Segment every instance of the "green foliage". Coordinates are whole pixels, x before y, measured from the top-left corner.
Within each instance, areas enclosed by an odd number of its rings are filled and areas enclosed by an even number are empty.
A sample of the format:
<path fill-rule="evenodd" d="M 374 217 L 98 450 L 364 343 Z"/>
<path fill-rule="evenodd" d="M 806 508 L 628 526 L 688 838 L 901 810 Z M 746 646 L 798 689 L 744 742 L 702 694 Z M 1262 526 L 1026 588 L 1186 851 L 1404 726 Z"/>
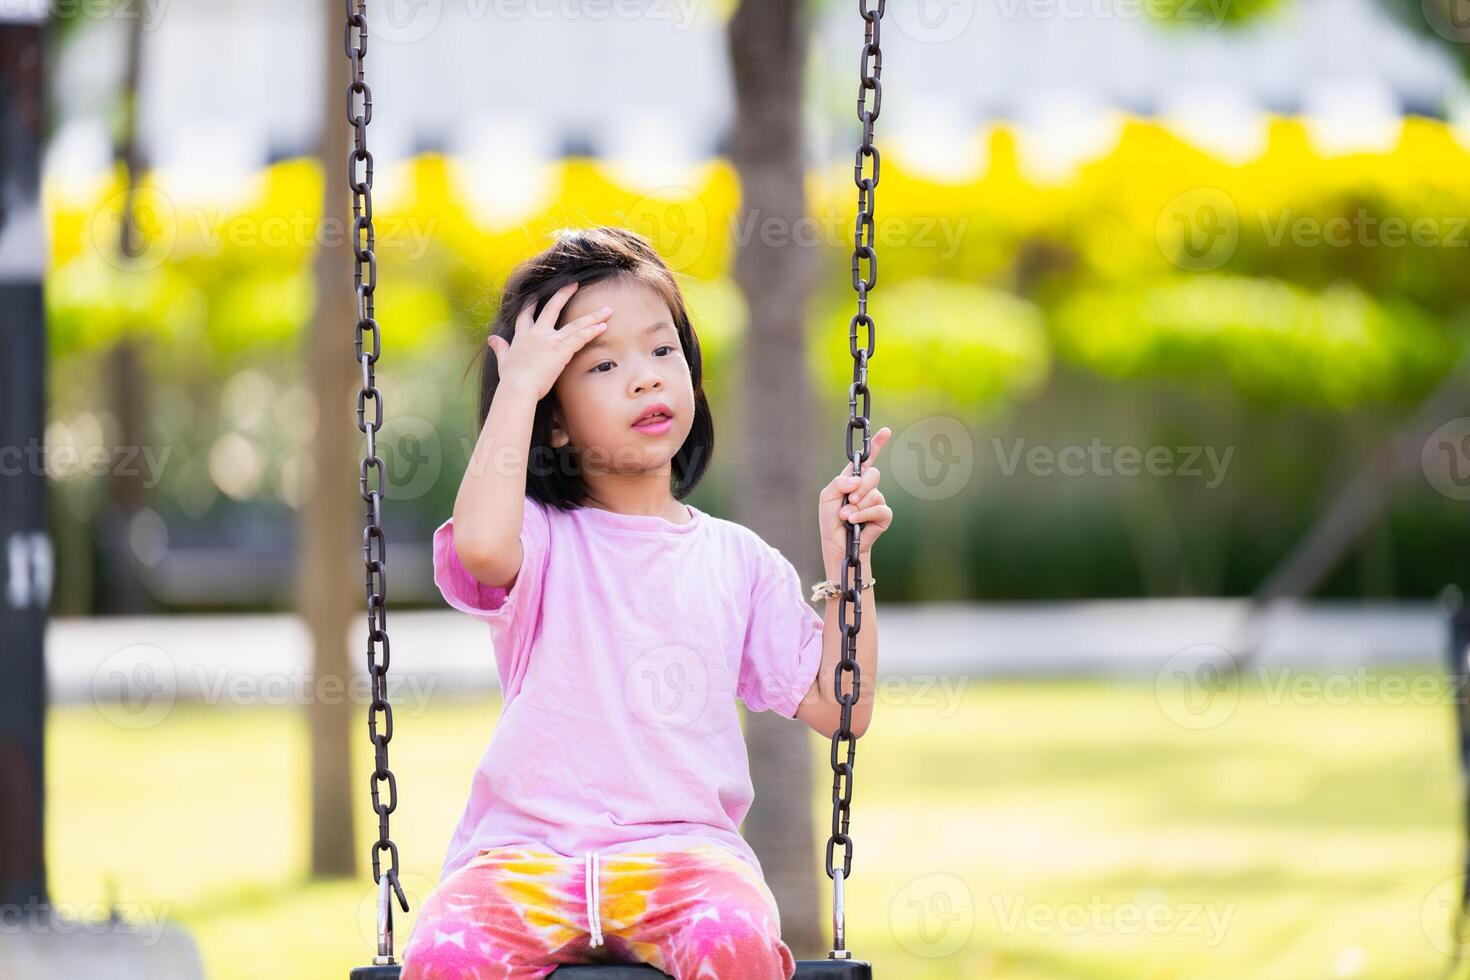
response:
<path fill-rule="evenodd" d="M 977 471 L 946 500 L 924 502 L 929 521 L 972 526 L 961 555 L 936 554 L 931 531 L 901 515 L 879 561 L 896 598 L 917 598 L 921 571 L 944 566 L 956 595 L 1019 596 L 1250 590 L 1456 358 L 1469 335 L 1470 281 L 1461 272 L 1470 238 L 1470 155 L 1445 123 L 1409 117 L 1391 147 L 1377 152 L 1334 152 L 1301 120 L 1269 119 L 1257 155 L 1229 163 L 1152 121 L 1125 120 L 1114 144 L 1064 177 L 1037 176 L 1020 133 L 1002 125 L 986 135 L 985 166 L 970 176 L 933 177 L 901 152 L 885 154 L 876 226 L 882 276 L 869 301 L 879 332 L 871 373 L 876 422 L 895 429 L 942 415 L 971 430 Z M 92 188 L 49 188 L 52 422 L 82 449 L 110 430 L 100 366 L 120 336 L 143 337 L 154 434 L 179 453 L 157 490 L 160 506 L 200 518 L 225 496 L 247 507 L 297 506 L 308 477 L 311 402 L 302 353 L 313 308 L 322 172 L 311 160 L 274 164 L 217 202 L 144 181 L 149 248 L 138 262 L 115 256 L 121 174 Z M 685 186 L 640 193 L 594 161 L 560 161 L 545 176 L 548 195 L 514 218 L 477 216 L 457 161 L 429 154 L 379 175 L 381 376 L 390 416 L 415 415 L 439 445 L 437 481 L 389 496 L 429 530 L 450 507 L 474 432 L 474 364 L 504 276 L 560 226 L 625 221 L 649 232 L 679 278 L 705 351 L 707 386 L 723 426 L 751 386 L 739 386 L 748 312 L 731 275 L 739 210 L 739 181 L 724 161 L 698 168 Z M 840 435 L 851 376 L 851 163 L 811 174 L 809 210 L 815 222 L 786 247 L 818 253 L 805 337 L 824 433 Z M 1187 479 L 1075 480 L 998 475 L 988 441 L 998 436 L 1053 450 L 1102 438 L 1110 446 L 1207 446 L 1238 451 L 1227 482 L 1205 494 Z M 1395 526 L 1414 530 L 1396 549 L 1352 556 L 1332 594 L 1430 594 L 1447 579 L 1470 578 L 1468 562 L 1433 541 L 1466 533 L 1466 516 L 1419 481 L 1405 487 Z M 245 371 L 269 377 L 281 408 L 250 429 L 227 404 Z M 719 459 L 701 499 L 724 492 Z M 235 466 L 250 468 L 252 480 L 220 480 Z M 1204 232 L 1205 258 L 1181 244 Z M 342 356 L 351 352 L 350 324 L 342 324 Z M 385 429 L 385 454 L 400 447 Z"/>
<path fill-rule="evenodd" d="M 1000 290 L 950 281 L 918 279 L 875 288 L 868 305 L 879 335 L 870 363 L 875 376 L 881 376 L 885 405 L 899 413 L 946 407 L 974 418 L 1039 391 L 1048 377 L 1051 355 L 1043 313 L 1035 304 Z M 822 390 L 840 390 L 851 381 L 853 363 L 850 343 L 851 303 L 824 315 L 809 337 L 809 356 L 817 371 Z M 856 344 L 860 350 L 867 343 L 867 331 L 859 326 Z"/>
<path fill-rule="evenodd" d="M 1060 354 L 1074 362 L 1118 379 L 1161 378 L 1214 385 L 1223 395 L 1232 386 L 1249 397 L 1279 404 L 1310 404 L 1340 410 L 1365 402 L 1414 402 L 1454 361 L 1456 343 L 1430 318 L 1403 301 L 1377 300 L 1348 283 L 1337 283 L 1319 294 L 1281 281 L 1218 275 L 1175 278 L 1170 281 L 1085 288 L 1069 295 L 1054 312 L 1054 326 Z"/>

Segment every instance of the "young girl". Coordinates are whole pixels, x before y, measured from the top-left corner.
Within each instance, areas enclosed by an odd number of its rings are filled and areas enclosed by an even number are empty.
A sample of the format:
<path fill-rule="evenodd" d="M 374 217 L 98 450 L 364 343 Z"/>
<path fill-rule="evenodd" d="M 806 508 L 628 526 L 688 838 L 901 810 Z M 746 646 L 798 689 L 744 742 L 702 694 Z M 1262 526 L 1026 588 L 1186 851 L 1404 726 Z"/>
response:
<path fill-rule="evenodd" d="M 450 517 L 433 535 L 434 578 L 449 604 L 488 623 L 505 704 L 446 855 L 438 887 L 425 902 L 403 954 L 403 980 L 541 978 L 565 962 L 649 963 L 679 980 L 788 980 L 795 970 L 794 956 L 781 938 L 778 908 L 755 855 L 737 830 L 754 797 L 736 702 L 797 719 L 829 738 L 841 716 L 831 685 L 842 650 L 836 598 L 827 598 L 825 622 L 804 599 L 795 567 L 749 529 L 682 503 L 710 464 L 714 429 L 702 382 L 701 351 L 673 275 L 647 243 L 627 231 L 607 227 L 563 234 L 553 247 L 519 267 L 508 281 L 483 368 L 479 438 Z M 861 479 L 839 473 L 818 497 L 827 577 L 838 581 L 845 556 L 844 518 L 861 525 L 862 579 L 867 584 L 870 545 L 891 523 L 875 467 L 865 466 Z M 876 617 L 871 591 L 864 591 L 858 658 L 863 679 L 876 676 Z M 852 731 L 861 735 L 872 716 L 870 686 L 852 710 Z M 870 460 L 891 436 L 886 426 L 873 436 Z"/>

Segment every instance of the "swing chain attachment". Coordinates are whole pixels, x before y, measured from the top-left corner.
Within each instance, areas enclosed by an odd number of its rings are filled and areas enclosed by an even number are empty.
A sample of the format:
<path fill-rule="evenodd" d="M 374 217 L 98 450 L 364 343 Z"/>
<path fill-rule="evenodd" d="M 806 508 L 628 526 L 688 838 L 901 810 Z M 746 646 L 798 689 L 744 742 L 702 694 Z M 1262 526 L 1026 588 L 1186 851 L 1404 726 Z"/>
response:
<path fill-rule="evenodd" d="M 863 125 L 862 140 L 855 157 L 854 178 L 858 193 L 851 272 L 858 308 L 850 323 L 850 351 L 854 360 L 853 380 L 849 390 L 849 420 L 845 436 L 846 454 L 852 465 L 851 475 L 861 476 L 863 463 L 870 457 L 871 425 L 871 397 L 867 382 L 868 362 L 875 350 L 875 323 L 867 309 L 868 294 L 877 284 L 877 258 L 874 246 L 875 189 L 879 181 L 880 157 L 874 142 L 874 125 L 882 108 L 880 27 L 886 0 L 858 0 L 859 11 L 865 24 L 865 41 L 861 54 L 857 114 Z M 834 776 L 832 826 L 825 857 L 826 874 L 833 880 L 833 946 L 828 959 L 852 959 L 846 947 L 844 885 L 851 872 L 852 842 L 848 833 L 856 740 L 851 729 L 852 706 L 859 700 L 860 674 L 857 658 L 857 639 L 861 626 L 861 525 L 843 520 L 847 527 L 846 553 L 840 583 L 838 618 L 842 638 L 841 657 L 835 669 L 834 688 L 840 707 L 840 722 L 831 742 L 831 765 Z M 844 850 L 841 867 L 834 867 L 834 850 L 840 844 Z M 851 676 L 851 692 L 843 692 L 844 673 Z M 858 346 L 859 327 L 866 329 L 865 344 Z M 861 449 L 854 447 L 854 433 L 862 433 Z M 865 173 L 865 161 L 871 160 L 871 173 Z M 846 760 L 840 760 L 843 742 L 846 746 Z"/>
<path fill-rule="evenodd" d="M 390 816 L 397 807 L 396 779 L 389 766 L 388 746 L 393 732 L 392 708 L 388 700 L 387 676 L 390 660 L 386 597 L 386 541 L 380 521 L 385 469 L 376 451 L 376 437 L 384 418 L 383 400 L 375 382 L 375 366 L 381 351 L 381 335 L 374 308 L 377 273 L 372 194 L 374 161 L 367 144 L 367 128 L 372 116 L 372 96 L 363 71 L 368 47 L 366 0 L 345 0 L 344 48 L 351 67 L 346 94 L 347 119 L 354 132 L 354 143 L 347 160 L 353 211 L 352 240 L 357 316 L 354 344 L 363 379 L 356 401 L 356 425 L 366 436 L 366 449 L 359 471 L 360 493 L 366 507 L 363 545 L 366 579 L 367 619 L 367 660 L 372 694 L 368 722 L 375 762 L 370 785 L 373 808 L 378 818 L 378 838 L 371 850 L 373 877 L 379 888 L 377 925 L 378 949 L 374 965 L 394 965 L 391 904 L 394 895 L 405 913 L 410 909 L 401 885 L 398 849 L 390 834 Z M 386 851 L 391 860 L 385 872 L 380 859 Z M 370 485 L 369 470 L 376 470 L 376 486 Z M 370 419 L 366 410 L 370 401 L 374 410 Z M 371 347 L 365 347 L 364 336 L 371 336 Z M 380 792 L 386 784 L 387 802 Z"/>

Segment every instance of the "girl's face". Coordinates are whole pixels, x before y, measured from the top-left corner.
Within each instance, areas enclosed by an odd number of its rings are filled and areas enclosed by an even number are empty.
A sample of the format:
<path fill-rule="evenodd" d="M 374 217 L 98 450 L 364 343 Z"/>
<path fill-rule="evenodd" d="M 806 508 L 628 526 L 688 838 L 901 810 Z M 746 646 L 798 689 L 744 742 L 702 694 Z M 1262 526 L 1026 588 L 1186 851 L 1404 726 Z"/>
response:
<path fill-rule="evenodd" d="M 584 471 L 634 474 L 655 471 L 671 472 L 671 461 L 691 431 L 695 411 L 691 373 L 671 313 L 657 292 L 643 284 L 616 277 L 578 287 L 564 308 L 562 323 L 607 306 L 612 308 L 605 330 L 573 356 L 553 387 L 560 404 L 551 443 L 558 448 L 570 442 L 581 451 Z M 669 421 L 641 428 L 634 424 L 657 404 Z"/>

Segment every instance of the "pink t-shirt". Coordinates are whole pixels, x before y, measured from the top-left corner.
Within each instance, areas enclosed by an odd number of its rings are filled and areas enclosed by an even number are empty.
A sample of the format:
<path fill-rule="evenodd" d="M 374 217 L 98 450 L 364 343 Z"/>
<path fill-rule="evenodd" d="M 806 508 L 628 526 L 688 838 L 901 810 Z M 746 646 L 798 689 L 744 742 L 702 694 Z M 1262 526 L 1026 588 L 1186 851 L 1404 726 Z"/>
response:
<path fill-rule="evenodd" d="M 754 797 L 736 696 L 752 711 L 771 710 L 792 718 L 820 668 L 824 620 L 804 598 L 798 573 L 788 560 L 748 528 L 687 506 L 692 519 L 681 525 L 650 515 L 626 515 L 588 506 L 562 513 L 527 496 L 521 532 L 524 562 L 511 589 L 485 587 L 456 557 L 451 517 L 436 530 L 433 541 L 434 579 L 449 604 L 488 623 L 505 706 L 471 781 L 468 802 L 447 851 L 441 881 L 487 847 L 532 843 L 569 857 L 604 850 L 660 850 L 721 843 L 760 870 L 760 862 L 737 830 Z"/>

